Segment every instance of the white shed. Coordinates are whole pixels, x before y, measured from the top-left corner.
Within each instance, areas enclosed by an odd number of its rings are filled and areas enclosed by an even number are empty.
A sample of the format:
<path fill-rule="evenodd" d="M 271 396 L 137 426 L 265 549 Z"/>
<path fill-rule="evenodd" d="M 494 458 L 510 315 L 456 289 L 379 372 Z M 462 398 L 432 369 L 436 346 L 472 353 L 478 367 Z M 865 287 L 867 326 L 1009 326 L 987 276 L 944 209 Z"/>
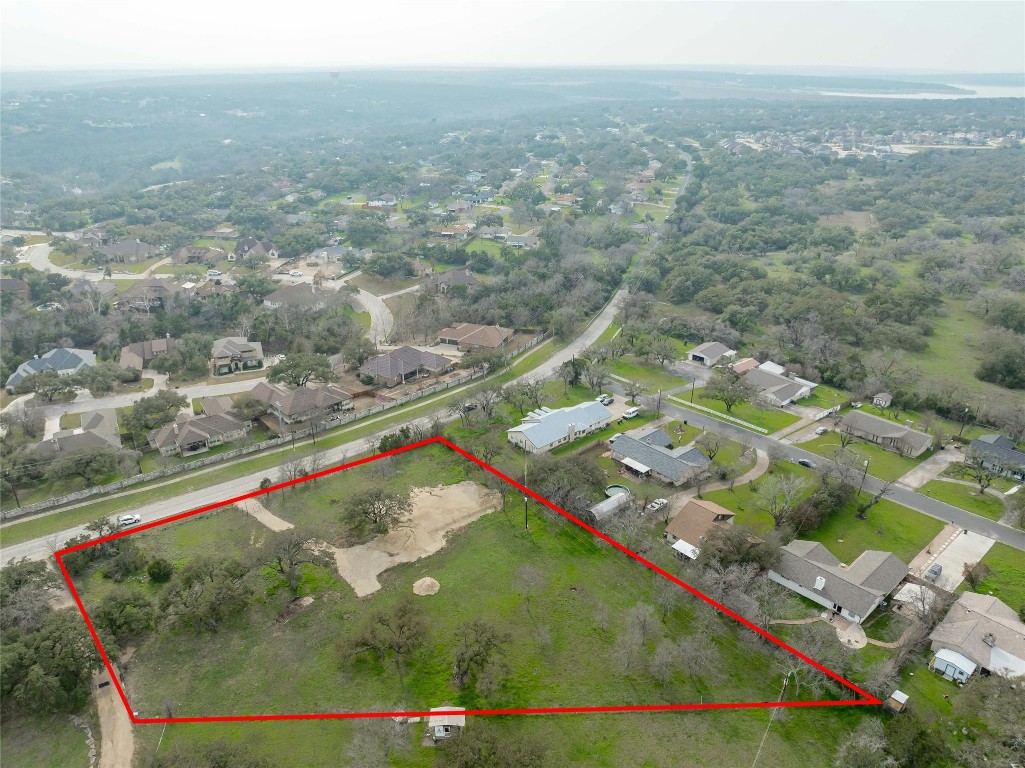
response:
<path fill-rule="evenodd" d="M 961 654 L 949 649 L 943 648 L 938 651 L 930 663 L 930 668 L 946 677 L 959 682 L 965 682 L 977 670 L 977 665 Z"/>

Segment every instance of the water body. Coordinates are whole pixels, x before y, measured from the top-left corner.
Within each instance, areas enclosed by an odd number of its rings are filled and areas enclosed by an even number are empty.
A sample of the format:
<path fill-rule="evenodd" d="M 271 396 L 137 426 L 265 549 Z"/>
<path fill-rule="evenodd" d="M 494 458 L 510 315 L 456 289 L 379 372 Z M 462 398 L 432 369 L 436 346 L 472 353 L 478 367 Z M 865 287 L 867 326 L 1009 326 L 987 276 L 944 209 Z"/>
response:
<path fill-rule="evenodd" d="M 949 93 L 940 93 L 927 91 L 907 93 L 886 93 L 855 91 L 818 91 L 818 95 L 865 98 L 900 99 L 926 99 L 949 100 L 979 98 L 1025 98 L 1025 86 L 970 86 L 950 84 L 954 87 L 965 89 L 965 92 Z"/>

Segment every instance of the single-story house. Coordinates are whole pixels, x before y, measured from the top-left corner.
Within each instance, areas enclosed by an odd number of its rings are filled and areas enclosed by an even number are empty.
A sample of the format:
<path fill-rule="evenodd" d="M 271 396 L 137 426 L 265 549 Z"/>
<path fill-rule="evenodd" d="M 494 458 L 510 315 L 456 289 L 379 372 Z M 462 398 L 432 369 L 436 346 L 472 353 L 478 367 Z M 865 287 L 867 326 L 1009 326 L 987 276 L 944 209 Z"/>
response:
<path fill-rule="evenodd" d="M 729 360 L 735 357 L 737 351 L 729 349 L 725 344 L 717 342 L 706 342 L 690 350 L 688 354 L 688 360 L 701 364 L 707 367 L 711 367 L 721 360 Z"/>
<path fill-rule="evenodd" d="M 452 361 L 447 357 L 408 346 L 404 346 L 368 360 L 358 369 L 361 374 L 372 376 L 379 385 L 394 386 L 414 378 L 423 373 L 441 373 L 452 367 Z"/>
<path fill-rule="evenodd" d="M 881 392 L 873 396 L 872 402 L 875 407 L 880 408 L 888 408 L 891 404 L 893 400 L 892 394 L 885 392 Z"/>
<path fill-rule="evenodd" d="M 91 281 L 89 280 L 81 280 L 63 289 L 76 299 L 83 299 L 97 294 L 101 301 L 111 300 L 116 294 L 119 286 L 114 282 L 110 280 Z"/>
<path fill-rule="evenodd" d="M 761 397 L 771 404 L 779 407 L 792 403 L 809 396 L 813 393 L 817 385 L 812 382 L 798 378 L 792 374 L 785 376 L 785 369 L 771 362 L 767 362 L 749 370 L 743 374 L 746 381 L 759 389 Z"/>
<path fill-rule="evenodd" d="M 909 568 L 890 552 L 866 550 L 849 565 L 844 565 L 825 547 L 817 542 L 795 540 L 780 549 L 780 559 L 768 573 L 770 579 L 855 623 L 862 623 L 889 594 L 894 591 L 908 574 Z"/>
<path fill-rule="evenodd" d="M 316 291 L 310 284 L 301 283 L 293 285 L 285 286 L 278 289 L 264 297 L 263 302 L 264 307 L 272 310 L 284 306 L 292 308 L 308 308 L 314 310 L 323 309 L 326 305 L 324 294 Z"/>
<path fill-rule="evenodd" d="M 172 259 L 175 264 L 181 264 L 196 263 L 200 264 L 207 263 L 215 263 L 225 256 L 224 251 L 219 248 L 196 246 L 185 246 L 176 250 L 172 256 Z"/>
<path fill-rule="evenodd" d="M 160 250 L 157 246 L 146 243 L 137 238 L 133 240 L 127 240 L 108 245 L 101 246 L 97 249 L 106 256 L 109 261 L 132 263 L 149 259 L 159 254 Z"/>
<path fill-rule="evenodd" d="M 209 415 L 192 418 L 181 416 L 173 422 L 150 432 L 148 437 L 150 444 L 165 456 L 176 455 L 185 456 L 207 451 L 212 447 L 240 439 L 248 433 L 249 425 L 230 416 L 223 415 Z"/>
<path fill-rule="evenodd" d="M 349 255 L 353 253 L 353 249 L 347 246 L 334 245 L 336 246 L 327 246 L 319 248 L 309 254 L 307 258 L 313 259 L 327 263 L 338 263 L 344 261 Z"/>
<path fill-rule="evenodd" d="M 446 706 L 431 709 L 427 719 L 426 734 L 434 743 L 439 740 L 448 739 L 462 731 L 465 727 L 465 708 Z"/>
<path fill-rule="evenodd" d="M 1009 677 L 1025 677 L 1025 626 L 1016 611 L 995 597 L 966 591 L 960 595 L 943 620 L 929 636 L 931 648 L 937 655 L 929 666 L 947 676 L 964 681 L 975 672 L 975 668 Z"/>
<path fill-rule="evenodd" d="M 1001 435 L 990 434 L 981 436 L 970 443 L 969 450 L 979 453 L 983 460 L 983 466 L 1006 477 L 1025 482 L 1025 451 L 1019 450 L 1011 439 Z"/>
<path fill-rule="evenodd" d="M 459 214 L 468 214 L 472 212 L 473 208 L 473 204 L 467 200 L 457 200 L 447 205 L 446 209 L 448 213 Z"/>
<path fill-rule="evenodd" d="M 133 282 L 115 303 L 115 308 L 122 310 L 130 310 L 148 313 L 153 310 L 166 307 L 168 301 L 175 295 L 188 295 L 188 290 L 183 286 L 167 279 L 149 278 Z"/>
<path fill-rule="evenodd" d="M 932 435 L 914 430 L 909 426 L 901 425 L 883 418 L 857 410 L 853 410 L 844 416 L 839 425 L 841 431 L 851 434 L 896 452 L 903 456 L 917 457 L 932 447 L 934 439 Z"/>
<path fill-rule="evenodd" d="M 696 559 L 704 540 L 713 527 L 733 524 L 734 513 L 712 502 L 701 499 L 691 498 L 669 523 L 664 534 L 665 539 L 675 552 L 691 559 Z"/>
<path fill-rule="evenodd" d="M 249 393 L 253 398 L 267 404 L 271 413 L 289 424 L 308 420 L 318 412 L 322 414 L 333 413 L 351 408 L 352 396 L 334 384 L 328 384 L 318 387 L 299 386 L 292 389 L 267 382 L 261 382 Z"/>
<path fill-rule="evenodd" d="M 597 431 L 610 424 L 613 418 L 612 412 L 602 404 L 595 401 L 589 401 L 572 406 L 556 409 L 544 407 L 529 413 L 522 421 L 520 425 L 507 430 L 508 441 L 530 453 L 545 452 L 562 444 L 570 442 L 580 437 Z"/>
<path fill-rule="evenodd" d="M 230 263 L 241 259 L 248 255 L 252 255 L 256 256 L 265 255 L 270 259 L 274 259 L 278 258 L 278 251 L 272 242 L 268 240 L 260 241 L 252 237 L 248 237 L 240 240 L 236 245 L 232 252 L 228 254 L 227 259 Z"/>
<path fill-rule="evenodd" d="M 177 342 L 170 338 L 165 338 L 133 343 L 122 348 L 119 361 L 119 367 L 126 369 L 133 369 L 141 371 L 148 368 L 156 358 L 173 350 Z"/>
<path fill-rule="evenodd" d="M 701 450 L 695 447 L 685 447 L 674 448 L 670 436 L 658 427 L 639 434 L 635 437 L 627 434 L 620 435 L 611 445 L 611 458 L 625 466 L 630 471 L 640 476 L 649 476 L 668 485 L 678 486 L 690 480 L 712 463 Z"/>
<path fill-rule="evenodd" d="M 456 223 L 452 224 L 443 224 L 433 229 L 434 234 L 444 237 L 460 240 L 464 240 L 468 239 L 473 228 L 471 224 Z"/>
<path fill-rule="evenodd" d="M 213 375 L 225 375 L 243 371 L 255 370 L 263 367 L 263 351 L 261 342 L 250 342 L 244 337 L 226 337 L 213 341 L 211 357 Z"/>
<path fill-rule="evenodd" d="M 7 389 L 11 390 L 27 377 L 42 372 L 52 370 L 63 376 L 73 375 L 86 368 L 96 366 L 96 356 L 94 352 L 89 350 L 61 347 L 22 363 L 8 378 L 5 385 Z"/>
<path fill-rule="evenodd" d="M 615 515 L 622 510 L 627 509 L 634 503 L 634 496 L 629 492 L 621 492 L 613 495 L 595 504 L 588 508 L 588 512 L 589 522 L 594 525 L 600 525 Z"/>
<path fill-rule="evenodd" d="M 537 235 L 529 234 L 516 235 L 511 234 L 506 237 L 505 242 L 509 247 L 527 250 L 537 249 L 540 245 L 540 239 Z"/>
<path fill-rule="evenodd" d="M 423 291 L 445 294 L 452 288 L 460 286 L 470 287 L 477 284 L 476 278 L 470 269 L 465 268 L 461 269 L 454 269 L 439 273 L 429 275 L 422 282 Z"/>
<path fill-rule="evenodd" d="M 41 442 L 36 448 L 36 454 L 43 458 L 51 459 L 58 455 L 80 451 L 112 448 L 119 449 L 122 445 L 115 409 L 109 408 L 83 413 L 80 428 L 57 431 L 48 439 Z"/>
<path fill-rule="evenodd" d="M 455 345 L 462 351 L 477 348 L 482 348 L 494 350 L 504 348 L 505 344 L 514 334 L 513 330 L 494 325 L 490 326 L 462 322 L 455 323 L 450 327 L 439 332 L 438 343 Z"/>

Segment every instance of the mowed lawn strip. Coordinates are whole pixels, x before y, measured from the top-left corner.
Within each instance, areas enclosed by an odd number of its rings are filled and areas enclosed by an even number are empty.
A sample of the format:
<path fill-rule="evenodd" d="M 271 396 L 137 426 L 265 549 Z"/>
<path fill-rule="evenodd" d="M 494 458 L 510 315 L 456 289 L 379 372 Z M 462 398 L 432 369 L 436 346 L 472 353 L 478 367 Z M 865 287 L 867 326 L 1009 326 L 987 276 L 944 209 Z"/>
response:
<path fill-rule="evenodd" d="M 989 575 L 980 583 L 975 591 L 981 594 L 991 594 L 1016 610 L 1025 605 L 1025 556 L 1021 551 L 997 541 L 980 561 L 991 569 Z M 964 582 L 957 591 L 962 592 L 970 588 Z"/>
<path fill-rule="evenodd" d="M 684 403 L 692 403 L 728 416 L 736 418 L 767 430 L 771 434 L 799 421 L 799 416 L 772 408 L 761 410 L 749 403 L 736 404 L 729 413 L 721 401 L 704 398 L 703 394 L 704 388 L 697 388 L 692 391 L 688 389 L 675 396 Z"/>
<path fill-rule="evenodd" d="M 869 461 L 868 474 L 886 481 L 896 480 L 923 462 L 932 454 L 929 450 L 917 458 L 905 457 L 874 444 L 865 442 L 859 439 L 848 445 L 846 449 L 857 455 L 859 467 L 865 459 Z M 838 435 L 832 432 L 798 444 L 799 448 L 831 460 L 841 447 Z"/>
<path fill-rule="evenodd" d="M 959 508 L 987 518 L 993 520 L 999 520 L 1005 513 L 1004 502 L 990 493 L 978 494 L 978 486 L 968 486 L 958 483 L 938 479 L 930 481 L 923 486 L 917 489 L 917 492 Z"/>

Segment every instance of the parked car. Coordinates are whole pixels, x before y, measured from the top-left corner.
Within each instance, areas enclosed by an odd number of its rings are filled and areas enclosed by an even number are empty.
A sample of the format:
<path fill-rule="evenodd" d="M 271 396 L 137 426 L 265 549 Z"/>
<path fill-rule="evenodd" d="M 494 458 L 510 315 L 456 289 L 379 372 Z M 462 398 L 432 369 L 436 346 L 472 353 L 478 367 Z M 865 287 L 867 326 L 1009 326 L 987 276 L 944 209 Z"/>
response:
<path fill-rule="evenodd" d="M 662 509 L 668 505 L 668 500 L 663 498 L 659 498 L 648 504 L 646 508 L 648 512 L 654 512 L 658 511 Z"/>
<path fill-rule="evenodd" d="M 622 433 L 615 433 L 609 438 L 609 442 L 610 444 L 615 442 L 618 438 L 622 436 Z"/>
<path fill-rule="evenodd" d="M 856 402 L 851 402 L 851 408 L 861 408 L 862 406 L 862 402 L 858 401 L 854 401 Z"/>
<path fill-rule="evenodd" d="M 938 563 L 934 563 L 927 571 L 924 577 L 927 580 L 931 582 L 936 582 L 942 572 L 942 565 Z"/>
<path fill-rule="evenodd" d="M 289 276 L 294 277 L 302 277 L 303 273 L 299 270 L 292 270 L 289 272 Z"/>
<path fill-rule="evenodd" d="M 611 405 L 614 401 L 613 396 L 603 393 L 594 399 L 598 402 L 605 406 Z"/>
<path fill-rule="evenodd" d="M 218 277 L 222 275 L 222 271 L 214 269 L 210 269 L 206 271 L 208 277 Z"/>
<path fill-rule="evenodd" d="M 640 407 L 631 407 L 624 412 L 622 418 L 627 419 L 631 419 L 639 415 L 640 411 Z"/>
<path fill-rule="evenodd" d="M 826 427 L 820 427 L 815 430 L 815 434 L 818 435 L 823 435 L 828 433 L 829 431 L 830 430 Z"/>
<path fill-rule="evenodd" d="M 811 469 L 815 469 L 817 466 L 813 461 L 806 459 L 801 458 L 797 462 L 800 466 L 805 467 Z"/>
<path fill-rule="evenodd" d="M 127 527 L 141 523 L 141 516 L 134 514 L 118 516 L 117 521 L 119 527 Z"/>

